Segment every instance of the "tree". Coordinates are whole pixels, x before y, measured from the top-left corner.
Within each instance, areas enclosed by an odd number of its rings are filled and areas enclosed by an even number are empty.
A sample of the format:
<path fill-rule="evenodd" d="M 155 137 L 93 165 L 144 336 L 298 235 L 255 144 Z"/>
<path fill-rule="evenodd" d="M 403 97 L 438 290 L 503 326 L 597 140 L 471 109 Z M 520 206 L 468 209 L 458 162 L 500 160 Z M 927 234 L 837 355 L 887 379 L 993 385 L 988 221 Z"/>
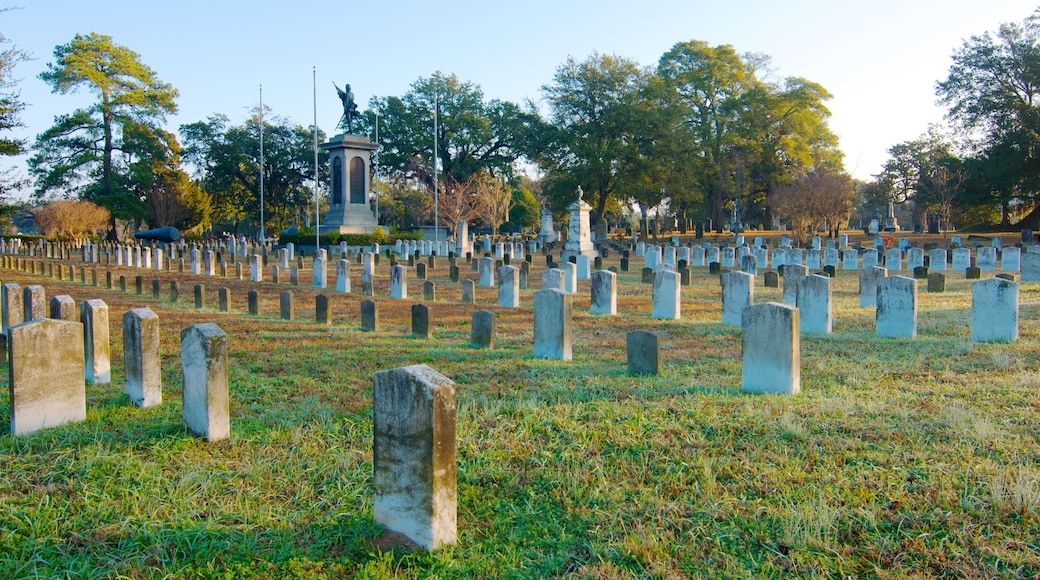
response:
<path fill-rule="evenodd" d="M 0 33 L 0 46 L 4 47 L 0 54 L 0 156 L 13 156 L 23 154 L 26 149 L 26 140 L 8 136 L 12 130 L 23 126 L 20 117 L 25 105 L 15 87 L 18 81 L 13 77 L 15 67 L 20 63 L 29 60 L 29 55 L 11 44 L 4 34 Z M 13 167 L 0 171 L 0 199 L 5 199 L 12 191 L 21 187 L 23 180 Z M 7 220 L 16 207 L 4 204 L 0 209 L 0 219 Z"/>
<path fill-rule="evenodd" d="M 217 114 L 207 120 L 181 126 L 180 131 L 184 144 L 184 156 L 197 170 L 197 178 L 202 188 L 213 196 L 213 221 L 230 224 L 237 234 L 241 223 L 248 217 L 259 216 L 260 143 L 259 112 L 258 108 L 243 125 L 231 126 L 227 117 Z M 302 217 L 312 215 L 314 198 L 314 171 L 313 128 L 294 125 L 287 119 L 265 114 L 263 127 L 264 151 L 263 179 L 265 228 L 277 230 L 300 224 Z M 319 195 L 327 196 L 328 170 L 328 153 L 323 151 L 319 155 L 318 173 Z M 324 141 L 326 136 L 319 130 L 318 139 Z"/>
<path fill-rule="evenodd" d="M 796 239 L 803 243 L 811 233 L 824 229 L 832 232 L 848 221 L 856 201 L 856 193 L 851 177 L 843 172 L 820 168 L 802 175 L 790 183 L 777 186 L 770 197 L 769 202 L 773 210 L 783 219 L 787 220 Z"/>
<path fill-rule="evenodd" d="M 466 183 L 466 191 L 471 191 L 477 202 L 477 208 L 478 214 L 484 225 L 491 228 L 493 233 L 497 233 L 499 227 L 507 220 L 509 208 L 512 198 L 511 193 L 500 180 L 496 178 L 486 171 L 482 171 L 470 176 Z"/>
<path fill-rule="evenodd" d="M 573 201 L 576 187 L 582 186 L 593 209 L 596 222 L 601 222 L 608 209 L 629 197 L 641 183 L 645 184 L 653 157 L 644 136 L 649 135 L 650 102 L 647 92 L 651 74 L 635 62 L 621 57 L 594 53 L 581 63 L 571 57 L 557 69 L 552 83 L 542 88 L 550 107 L 551 122 L 542 128 L 538 159 L 546 173 L 542 182 L 543 194 L 554 202 L 555 209 L 560 210 Z"/>
<path fill-rule="evenodd" d="M 447 227 L 453 236 L 456 232 L 457 226 L 460 221 L 468 222 L 479 215 L 478 198 L 468 187 L 468 183 L 460 183 L 449 177 L 443 185 L 438 194 L 438 209 L 440 225 Z"/>
<path fill-rule="evenodd" d="M 530 143 L 534 129 L 541 123 L 538 114 L 525 112 L 516 104 L 497 100 L 485 101 L 482 90 L 477 85 L 437 72 L 431 77 L 418 79 L 404 96 L 373 98 L 361 120 L 362 130 L 371 131 L 378 113 L 380 132 L 380 168 L 405 179 L 418 181 L 433 191 L 433 146 L 434 110 L 438 115 L 437 131 L 439 170 L 445 185 L 464 183 L 474 174 L 485 171 L 493 175 L 511 176 L 513 163 L 525 156 L 531 148 Z"/>
<path fill-rule="evenodd" d="M 164 121 L 167 114 L 176 112 L 177 91 L 171 86 L 158 80 L 154 72 L 140 61 L 139 55 L 125 47 L 115 44 L 110 36 L 92 33 L 85 36 L 76 35 L 70 43 L 55 47 L 54 60 L 39 77 L 50 85 L 53 93 L 66 94 L 85 88 L 97 95 L 97 101 L 88 107 L 55 118 L 55 124 L 37 137 L 35 147 L 37 152 L 30 160 L 31 170 L 37 180 L 37 194 L 41 196 L 56 190 L 76 194 L 83 199 L 92 200 L 113 210 L 109 238 L 116 238 L 114 219 L 127 217 L 125 198 L 132 197 L 127 167 L 141 155 L 125 137 L 127 129 L 133 127 L 155 128 Z"/>
<path fill-rule="evenodd" d="M 110 219 L 110 213 L 107 209 L 87 201 L 65 200 L 55 200 L 35 213 L 35 220 L 37 228 L 47 236 L 53 236 L 63 240 L 74 240 L 79 239 L 89 233 L 96 233 L 102 230 L 107 226 Z"/>

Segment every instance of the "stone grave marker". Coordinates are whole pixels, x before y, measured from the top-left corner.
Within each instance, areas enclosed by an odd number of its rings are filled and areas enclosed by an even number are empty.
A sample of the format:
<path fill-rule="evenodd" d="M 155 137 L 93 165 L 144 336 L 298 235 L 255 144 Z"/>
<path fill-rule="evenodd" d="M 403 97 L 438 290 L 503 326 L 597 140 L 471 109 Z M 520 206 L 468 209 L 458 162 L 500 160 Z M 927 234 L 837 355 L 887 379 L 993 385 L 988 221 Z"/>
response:
<path fill-rule="evenodd" d="M 513 266 L 503 266 L 499 271 L 498 306 L 510 308 L 516 308 L 520 306 L 520 286 L 519 269 Z"/>
<path fill-rule="evenodd" d="M 798 394 L 800 390 L 800 310 L 790 305 L 769 302 L 750 306 L 743 311 L 741 327 L 742 361 L 742 391 L 761 394 Z"/>
<path fill-rule="evenodd" d="M 472 313 L 471 330 L 471 338 L 470 345 L 476 348 L 484 348 L 493 349 L 497 330 L 497 325 L 496 316 L 494 312 L 486 310 L 477 310 Z"/>
<path fill-rule="evenodd" d="M 431 314 L 429 306 L 425 304 L 416 304 L 411 307 L 411 335 L 417 337 L 424 339 L 432 339 L 432 325 Z"/>
<path fill-rule="evenodd" d="M 946 289 L 946 276 L 941 272 L 933 272 L 928 275 L 927 280 L 927 291 L 930 293 L 943 293 Z"/>
<path fill-rule="evenodd" d="M 42 318 L 7 327 L 7 349 L 9 357 L 10 428 L 13 436 L 27 435 L 42 429 L 85 420 L 86 414 L 84 345 L 82 323 Z"/>
<path fill-rule="evenodd" d="M 26 322 L 38 319 L 46 318 L 48 306 L 46 299 L 44 287 L 37 285 L 31 285 L 23 288 L 24 318 Z"/>
<path fill-rule="evenodd" d="M 287 290 L 281 292 L 279 296 L 280 314 L 280 318 L 284 320 L 294 320 L 295 313 L 294 304 L 294 296 L 292 291 Z"/>
<path fill-rule="evenodd" d="M 627 332 L 626 337 L 628 374 L 647 374 L 656 375 L 660 373 L 661 364 L 660 345 L 658 334 L 642 330 Z"/>
<path fill-rule="evenodd" d="M 390 297 L 397 299 L 408 299 L 407 286 L 406 267 L 399 265 L 391 266 L 390 279 Z"/>
<path fill-rule="evenodd" d="M 754 303 L 754 277 L 744 272 L 737 271 L 724 274 L 720 277 L 722 288 L 722 324 L 729 326 L 741 326 L 742 314 L 744 309 Z M 787 283 L 785 274 L 785 285 Z"/>
<path fill-rule="evenodd" d="M 230 433 L 227 342 L 226 334 L 212 322 L 189 326 L 181 331 L 181 365 L 183 384 L 183 421 L 188 430 L 210 442 L 227 439 Z"/>
<path fill-rule="evenodd" d="M 372 300 L 363 300 L 360 305 L 361 331 L 377 332 L 379 329 L 379 325 L 378 304 Z"/>
<path fill-rule="evenodd" d="M 106 303 L 98 299 L 89 299 L 80 304 L 80 318 L 83 325 L 84 359 L 85 380 L 95 384 L 109 384 L 111 380 L 109 310 Z"/>
<path fill-rule="evenodd" d="M 551 288 L 534 292 L 533 330 L 534 340 L 534 357 L 539 358 L 548 358 L 568 361 L 572 359 L 572 295 L 555 288 Z"/>
<path fill-rule="evenodd" d="M 124 391 L 135 406 L 148 407 L 159 405 L 162 401 L 162 394 L 159 331 L 159 317 L 148 308 L 135 308 L 123 314 Z"/>
<path fill-rule="evenodd" d="M 1018 340 L 1019 301 L 1019 283 L 999 278 L 993 278 L 972 283 L 971 338 L 972 342 L 1014 342 Z"/>
<path fill-rule="evenodd" d="M 590 283 L 591 301 L 591 305 L 590 309 L 592 314 L 613 315 L 617 314 L 617 276 L 614 272 L 599 270 L 592 274 Z"/>
<path fill-rule="evenodd" d="M 891 276 L 877 280 L 876 333 L 878 337 L 887 338 L 912 338 L 916 336 L 917 330 L 917 284 L 915 279 L 902 276 Z"/>
<path fill-rule="evenodd" d="M 681 316 L 681 287 L 679 274 L 669 270 L 660 270 L 655 273 L 652 290 L 652 309 L 651 318 L 658 319 L 679 320 Z"/>
<path fill-rule="evenodd" d="M 50 318 L 59 320 L 63 320 L 71 322 L 79 322 L 79 317 L 77 311 L 76 304 L 70 295 L 58 295 L 51 298 L 49 305 L 49 310 Z"/>

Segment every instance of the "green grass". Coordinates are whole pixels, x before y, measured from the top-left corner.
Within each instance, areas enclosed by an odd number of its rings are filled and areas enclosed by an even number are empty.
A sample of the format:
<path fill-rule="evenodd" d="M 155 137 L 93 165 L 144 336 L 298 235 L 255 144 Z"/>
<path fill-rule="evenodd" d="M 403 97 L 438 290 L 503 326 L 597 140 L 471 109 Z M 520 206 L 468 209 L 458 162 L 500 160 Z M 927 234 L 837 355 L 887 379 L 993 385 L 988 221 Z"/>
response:
<path fill-rule="evenodd" d="M 699 269 L 684 292 L 682 321 L 650 321 L 649 285 L 640 284 L 638 270 L 620 275 L 619 317 L 591 317 L 586 281 L 574 299 L 574 361 L 567 363 L 531 358 L 531 291 L 539 286 L 542 259 L 538 255 L 519 310 L 496 309 L 494 290 L 477 288 L 477 306 L 460 305 L 445 262 L 432 272 L 441 301 L 434 304 L 435 341 L 410 338 L 408 302 L 379 298 L 381 332 L 359 331 L 359 295 L 332 295 L 333 327 L 313 325 L 313 288 L 299 287 L 295 322 L 277 320 L 277 293 L 289 286 L 205 279 L 212 295 L 222 283 L 232 288 L 233 314 L 192 308 L 188 288 L 203 278 L 163 272 L 163 300 L 7 271 L 0 272 L 3 282 L 43 283 L 49 293 L 104 299 L 112 308 L 113 385 L 87 387 L 88 420 L 22 437 L 0 436 L 0 578 L 513 578 L 569 576 L 594 578 L 773 577 L 1034 577 L 1040 574 L 1040 398 L 1035 394 L 1040 380 L 1040 284 L 1022 285 L 1020 339 L 1015 345 L 970 343 L 970 285 L 949 271 L 946 294 L 920 294 L 919 337 L 911 341 L 874 338 L 873 310 L 859 309 L 855 274 L 839 272 L 834 288 L 835 334 L 802 339 L 802 394 L 793 397 L 744 395 L 740 391 L 740 330 L 720 326 L 718 279 Z M 458 383 L 458 545 L 433 553 L 394 548 L 372 521 L 371 377 L 376 370 L 425 363 Z M 210 444 L 189 435 L 181 425 L 179 331 L 190 323 L 216 322 L 230 336 L 231 440 Z M 161 316 L 164 402 L 154 409 L 134 409 L 122 393 L 121 313 L 135 306 L 150 306 Z M 660 333 L 665 364 L 659 376 L 629 377 L 625 372 L 624 333 L 639 328 Z M 469 314 L 484 307 L 498 312 L 499 334 L 494 352 L 469 348 Z M 246 291 L 260 288 L 264 315 L 244 315 Z M 182 301 L 167 303 L 168 280 L 181 279 Z M 780 290 L 756 287 L 756 301 L 781 300 Z M 11 417 L 7 398 L 0 398 L 0 421 Z M 376 295 L 387 295 L 384 261 Z"/>

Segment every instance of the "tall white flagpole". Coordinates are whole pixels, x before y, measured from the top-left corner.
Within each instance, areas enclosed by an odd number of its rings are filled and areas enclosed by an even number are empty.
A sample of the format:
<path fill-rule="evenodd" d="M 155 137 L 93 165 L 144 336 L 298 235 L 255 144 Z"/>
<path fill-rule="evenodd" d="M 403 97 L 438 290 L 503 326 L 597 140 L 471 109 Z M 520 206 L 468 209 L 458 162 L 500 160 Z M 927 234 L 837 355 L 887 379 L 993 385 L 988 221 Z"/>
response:
<path fill-rule="evenodd" d="M 379 217 L 378 208 L 379 199 L 378 182 L 379 131 L 379 112 L 374 110 L 375 118 L 375 142 L 377 147 L 375 151 L 373 165 L 374 188 L 375 198 L 375 210 L 374 210 L 377 226 Z"/>
<path fill-rule="evenodd" d="M 264 160 L 263 137 L 263 118 L 262 83 L 260 87 L 259 126 L 260 156 L 259 188 L 260 198 L 260 214 L 259 235 L 261 244 L 265 243 L 264 222 L 264 189 L 263 185 L 264 177 Z"/>
<path fill-rule="evenodd" d="M 314 65 L 312 75 L 313 107 L 314 123 L 313 121 L 314 143 L 314 192 L 315 214 L 315 228 L 316 250 L 320 247 L 320 223 L 319 206 L 318 183 L 319 176 L 318 165 L 318 137 L 317 116 L 316 93 L 316 67 Z"/>
<path fill-rule="evenodd" d="M 435 91 L 434 126 L 434 149 L 433 154 L 434 176 L 434 195 L 435 217 L 434 225 L 435 243 L 439 243 L 439 227 L 438 198 L 438 95 Z"/>

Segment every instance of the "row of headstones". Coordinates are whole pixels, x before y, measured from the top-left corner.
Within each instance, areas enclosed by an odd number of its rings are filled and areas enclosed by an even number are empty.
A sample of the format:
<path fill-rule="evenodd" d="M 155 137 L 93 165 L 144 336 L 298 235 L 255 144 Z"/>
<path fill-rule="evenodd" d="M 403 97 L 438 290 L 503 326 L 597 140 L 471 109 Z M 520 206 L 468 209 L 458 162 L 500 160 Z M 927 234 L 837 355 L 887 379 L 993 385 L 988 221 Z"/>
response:
<path fill-rule="evenodd" d="M 80 308 L 80 321 L 75 321 L 75 307 L 53 311 L 51 318 L 36 318 L 5 328 L 11 399 L 11 434 L 27 435 L 41 429 L 86 420 L 85 383 L 110 384 L 109 308 L 102 300 L 83 301 Z M 183 413 L 184 424 L 193 433 L 212 441 L 228 438 L 230 432 L 226 334 L 212 323 L 190 325 L 181 331 L 181 357 Z M 149 308 L 137 308 L 124 313 L 123 320 L 124 361 L 124 390 L 132 403 L 140 407 L 156 406 L 162 402 L 161 372 L 159 350 L 159 317 Z M 9 300 L 13 295 L 4 284 L 3 307 L 5 322 L 16 309 Z M 72 299 L 67 297 L 58 302 L 66 306 Z"/>
<path fill-rule="evenodd" d="M 910 270 L 928 265 L 933 270 L 944 271 L 949 263 L 954 270 L 962 271 L 976 264 L 982 271 L 995 271 L 998 267 L 1003 271 L 1018 272 L 1025 257 L 1019 247 L 1000 249 L 992 247 L 981 247 L 974 258 L 970 248 L 958 248 L 949 253 L 944 249 L 934 249 L 927 252 L 920 248 L 891 248 L 881 253 L 873 249 L 861 251 L 852 248 L 819 250 L 779 249 L 771 252 L 765 248 L 758 248 L 676 247 L 663 247 L 650 246 L 642 254 L 645 266 L 657 270 L 668 266 L 677 267 L 683 263 L 696 267 L 704 267 L 716 262 L 725 268 L 739 267 L 765 269 L 769 267 L 771 255 L 774 269 L 786 265 L 804 265 L 812 270 L 829 266 L 836 269 L 853 270 L 883 265 L 892 270 L 904 270 Z M 1040 246 L 1032 246 L 1026 254 L 1040 252 Z"/>

